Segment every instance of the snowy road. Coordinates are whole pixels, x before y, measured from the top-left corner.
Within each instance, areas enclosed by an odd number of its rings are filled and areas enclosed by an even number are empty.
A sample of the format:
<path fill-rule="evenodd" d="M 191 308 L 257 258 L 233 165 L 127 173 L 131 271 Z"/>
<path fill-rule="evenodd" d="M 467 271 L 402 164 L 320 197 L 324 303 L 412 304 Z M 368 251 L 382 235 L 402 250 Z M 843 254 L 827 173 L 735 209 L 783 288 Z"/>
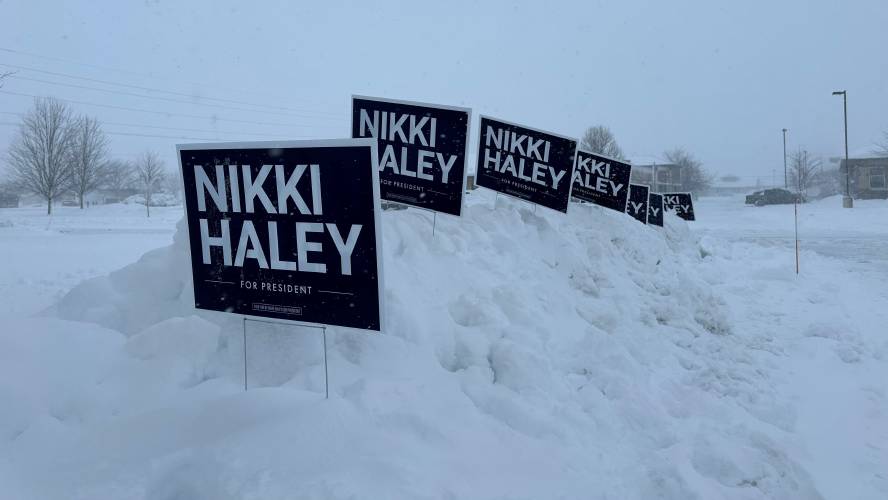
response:
<path fill-rule="evenodd" d="M 860 270 L 884 274 L 888 272 L 888 200 L 858 200 L 853 210 L 838 209 L 841 199 L 836 197 L 799 206 L 799 237 L 801 252 L 815 252 L 821 255 L 859 264 Z M 704 198 L 698 201 L 700 217 L 694 228 L 702 234 L 708 234 L 731 241 L 747 241 L 766 247 L 780 247 L 787 251 L 788 261 L 794 268 L 794 210 L 792 205 L 758 207 L 744 206 L 742 197 L 725 197 L 721 198 Z"/>

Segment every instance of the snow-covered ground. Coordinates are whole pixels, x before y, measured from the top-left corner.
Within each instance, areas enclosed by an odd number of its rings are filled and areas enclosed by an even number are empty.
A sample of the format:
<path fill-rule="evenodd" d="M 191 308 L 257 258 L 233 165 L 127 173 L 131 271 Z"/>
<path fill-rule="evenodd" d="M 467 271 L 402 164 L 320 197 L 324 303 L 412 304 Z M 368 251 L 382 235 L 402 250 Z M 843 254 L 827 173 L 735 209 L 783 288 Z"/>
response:
<path fill-rule="evenodd" d="M 626 216 L 590 206 L 573 207 L 568 217 L 501 198 L 479 189 L 462 219 L 439 217 L 434 239 L 428 214 L 410 209 L 383 214 L 388 330 L 380 335 L 329 329 L 331 398 L 324 401 L 322 352 L 317 332 L 286 332 L 251 326 L 248 355 L 253 390 L 243 393 L 241 320 L 193 310 L 185 235 L 173 236 L 181 207 L 153 209 L 148 221 L 136 205 L 63 210 L 48 220 L 37 208 L 0 211 L 0 498 L 30 499 L 453 498 L 888 499 L 888 201 L 859 202 L 852 212 L 830 199 L 801 207 L 802 274 L 794 273 L 792 206 L 745 208 L 740 198 L 708 198 L 697 202 L 698 222 L 689 225 L 670 216 L 664 229 L 643 226 Z"/>
<path fill-rule="evenodd" d="M 841 196 L 835 196 L 799 206 L 798 219 L 800 246 L 803 251 L 811 250 L 821 254 L 860 263 L 862 271 L 888 270 L 888 250 L 885 245 L 888 234 L 888 203 L 884 200 L 855 200 L 855 209 L 841 209 Z M 701 231 L 733 241 L 740 240 L 753 241 L 762 245 L 782 246 L 789 249 L 794 269 L 795 219 L 793 205 L 778 205 L 762 207 L 744 206 L 743 196 L 729 197 L 703 198 L 701 218 L 696 227 Z"/>
<path fill-rule="evenodd" d="M 746 303 L 743 327 L 768 332 L 784 351 L 783 383 L 777 386 L 785 403 L 793 408 L 796 436 L 804 445 L 798 459 L 813 477 L 821 494 L 827 498 L 888 498 L 888 310 L 888 200 L 855 200 L 855 209 L 841 209 L 841 197 L 833 197 L 799 206 L 800 275 L 795 277 L 795 251 L 794 206 L 744 207 L 742 197 L 724 198 L 705 198 L 698 203 L 696 230 L 704 243 L 713 242 L 733 255 L 735 260 L 748 261 L 747 269 L 725 266 L 736 271 L 722 280 L 736 287 L 735 313 Z"/>
<path fill-rule="evenodd" d="M 8 315 L 25 316 L 33 314 L 51 305 L 71 288 L 85 279 L 105 274 L 135 261 L 146 251 L 171 243 L 175 224 L 183 215 L 182 207 L 153 207 L 151 217 L 147 219 L 144 206 L 116 204 L 101 206 L 95 206 L 82 210 L 76 207 L 55 206 L 53 217 L 47 217 L 45 206 L 10 209 L 0 207 L 0 318 Z"/>

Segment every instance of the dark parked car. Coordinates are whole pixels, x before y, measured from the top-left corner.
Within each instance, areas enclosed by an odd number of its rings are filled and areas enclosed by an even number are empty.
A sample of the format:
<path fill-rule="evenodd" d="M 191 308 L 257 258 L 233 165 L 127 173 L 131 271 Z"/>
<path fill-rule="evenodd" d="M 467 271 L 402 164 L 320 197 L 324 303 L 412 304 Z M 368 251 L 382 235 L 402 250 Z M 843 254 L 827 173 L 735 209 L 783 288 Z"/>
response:
<path fill-rule="evenodd" d="M 749 205 L 760 206 L 778 204 L 791 204 L 804 201 L 800 195 L 784 189 L 775 188 L 755 192 L 746 196 L 745 203 Z"/>

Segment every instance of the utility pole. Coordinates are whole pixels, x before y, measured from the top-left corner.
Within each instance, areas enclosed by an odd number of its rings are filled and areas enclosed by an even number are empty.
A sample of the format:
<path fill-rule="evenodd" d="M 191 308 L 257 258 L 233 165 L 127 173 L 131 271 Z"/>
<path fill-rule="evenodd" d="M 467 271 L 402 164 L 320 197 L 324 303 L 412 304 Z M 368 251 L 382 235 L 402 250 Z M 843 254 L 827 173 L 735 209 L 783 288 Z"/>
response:
<path fill-rule="evenodd" d="M 848 145 L 847 118 L 847 94 L 846 90 L 832 92 L 832 95 L 843 95 L 844 121 L 844 132 L 845 154 L 846 181 L 845 192 L 843 199 L 843 208 L 853 208 L 853 200 L 850 189 L 851 166 L 849 162 Z"/>
<path fill-rule="evenodd" d="M 786 136 L 787 128 L 782 128 L 783 136 L 783 152 L 784 174 L 784 188 L 788 190 L 788 179 L 786 153 Z"/>
<path fill-rule="evenodd" d="M 657 166 L 656 161 L 654 161 L 652 165 L 652 183 L 653 189 L 655 193 L 659 193 L 658 187 Z"/>

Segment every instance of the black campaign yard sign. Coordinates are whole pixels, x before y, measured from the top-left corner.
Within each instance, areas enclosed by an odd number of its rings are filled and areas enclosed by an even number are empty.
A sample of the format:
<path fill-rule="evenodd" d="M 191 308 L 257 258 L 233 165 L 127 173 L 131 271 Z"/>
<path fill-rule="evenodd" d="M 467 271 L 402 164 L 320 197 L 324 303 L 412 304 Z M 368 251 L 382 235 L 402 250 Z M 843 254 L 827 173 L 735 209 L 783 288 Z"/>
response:
<path fill-rule="evenodd" d="M 572 174 L 577 141 L 573 139 L 487 117 L 481 115 L 476 178 L 475 184 L 562 212 L 567 211 L 572 183 Z"/>
<path fill-rule="evenodd" d="M 631 184 L 630 186 L 628 200 L 626 206 L 626 213 L 642 223 L 647 223 L 648 209 L 648 203 L 649 187 L 643 185 Z"/>
<path fill-rule="evenodd" d="M 369 139 L 345 139 L 341 140 L 181 145 L 177 147 L 183 179 L 196 308 L 377 331 L 381 330 L 381 249 L 378 180 L 376 168 L 376 141 Z"/>
<path fill-rule="evenodd" d="M 352 96 L 352 138 L 370 137 L 378 139 L 380 194 L 382 199 L 457 216 L 461 215 L 463 195 L 465 188 L 466 162 L 471 109 L 360 96 Z"/>
<path fill-rule="evenodd" d="M 679 217 L 688 221 L 695 221 L 695 216 L 692 198 L 690 193 L 664 193 L 664 209 L 667 211 L 672 211 Z"/>
<path fill-rule="evenodd" d="M 655 193 L 650 193 L 648 196 L 648 224 L 654 224 L 652 225 L 663 227 L 663 195 Z"/>
<path fill-rule="evenodd" d="M 628 197 L 631 171 L 631 167 L 628 163 L 590 152 L 577 148 L 576 163 L 573 175 L 573 185 L 572 196 L 577 199 L 592 203 L 624 213 Z"/>

